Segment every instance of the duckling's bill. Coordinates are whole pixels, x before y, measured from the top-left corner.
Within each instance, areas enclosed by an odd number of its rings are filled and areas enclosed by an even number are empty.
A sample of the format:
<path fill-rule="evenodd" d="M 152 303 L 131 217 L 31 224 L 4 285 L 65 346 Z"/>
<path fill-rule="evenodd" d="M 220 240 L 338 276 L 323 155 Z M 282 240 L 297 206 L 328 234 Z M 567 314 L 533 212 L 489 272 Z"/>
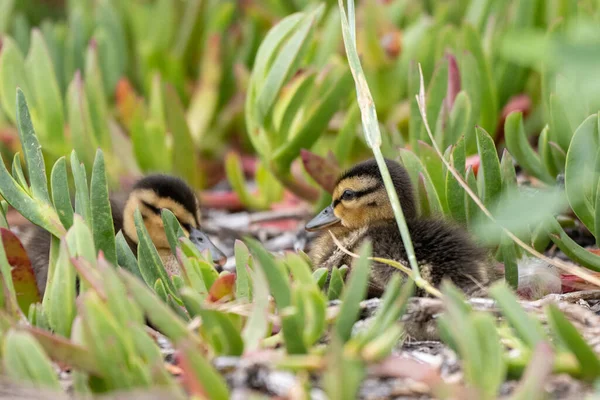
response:
<path fill-rule="evenodd" d="M 190 240 L 196 247 L 200 252 L 209 251 L 211 255 L 212 259 L 214 263 L 220 266 L 224 265 L 227 260 L 226 256 L 209 238 L 205 233 L 200 230 L 196 228 L 192 228 L 189 235 Z"/>
<path fill-rule="evenodd" d="M 310 221 L 306 225 L 305 229 L 308 231 L 316 231 L 338 224 L 341 220 L 335 214 L 332 204 L 322 211 Z"/>

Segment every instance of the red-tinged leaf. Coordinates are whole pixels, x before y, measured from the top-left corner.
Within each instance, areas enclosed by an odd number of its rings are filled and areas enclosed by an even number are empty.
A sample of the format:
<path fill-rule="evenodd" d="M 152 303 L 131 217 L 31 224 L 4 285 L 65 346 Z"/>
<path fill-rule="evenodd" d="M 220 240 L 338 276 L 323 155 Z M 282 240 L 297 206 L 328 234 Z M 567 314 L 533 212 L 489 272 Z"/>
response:
<path fill-rule="evenodd" d="M 498 123 L 496 130 L 495 142 L 500 143 L 504 138 L 504 134 L 505 122 L 509 114 L 513 112 L 521 112 L 523 115 L 523 119 L 528 116 L 531 111 L 532 106 L 532 102 L 528 95 L 524 94 L 520 94 L 512 97 L 507 103 L 502 110 L 501 117 Z"/>
<path fill-rule="evenodd" d="M 215 209 L 222 209 L 232 211 L 237 211 L 242 210 L 245 208 L 238 196 L 235 192 L 231 191 L 203 191 L 199 193 L 200 201 L 203 207 Z"/>
<path fill-rule="evenodd" d="M 118 82 L 115 90 L 116 106 L 119 117 L 125 126 L 129 127 L 131 121 L 134 116 L 137 109 L 141 107 L 141 103 L 133 87 L 130 83 L 127 78 L 121 78 Z"/>
<path fill-rule="evenodd" d="M 205 399 L 224 400 L 231 397 L 230 396 L 225 379 L 215 370 L 210 361 L 201 354 L 196 346 L 188 342 L 184 341 L 179 345 L 178 350 L 175 355 L 176 365 L 180 367 L 183 373 L 182 378 L 183 385 L 186 391 L 196 398 Z"/>
<path fill-rule="evenodd" d="M 231 273 L 222 275 L 214 282 L 209 291 L 208 300 L 212 302 L 216 302 L 228 297 L 229 299 L 233 299 L 235 295 L 235 286 L 236 274 Z"/>
<path fill-rule="evenodd" d="M 592 284 L 581 278 L 574 275 L 568 274 L 561 274 L 561 279 L 562 287 L 561 289 L 562 293 L 568 293 L 576 291 L 597 289 L 596 285 Z M 589 271 L 588 272 L 600 278 L 600 273 Z"/>
<path fill-rule="evenodd" d="M 395 30 L 385 33 L 382 37 L 380 41 L 382 47 L 386 54 L 389 58 L 394 60 L 400 55 L 402 48 L 402 34 L 400 30 Z"/>
<path fill-rule="evenodd" d="M 330 193 L 333 191 L 337 179 L 341 171 L 337 164 L 326 158 L 317 155 L 305 149 L 301 149 L 301 156 L 304 167 L 308 174 L 325 190 Z"/>
<path fill-rule="evenodd" d="M 16 235 L 11 231 L 4 228 L 0 228 L 1 235 L 8 262 L 11 267 L 11 273 L 18 304 L 22 311 L 27 315 L 30 305 L 41 301 L 39 292 L 37 287 L 35 275 L 28 256 L 22 244 Z"/>
<path fill-rule="evenodd" d="M 448 81 L 447 92 L 445 100 L 446 109 L 449 114 L 452 109 L 456 98 L 461 89 L 461 84 L 460 73 L 456 59 L 452 54 L 447 54 L 446 57 L 448 61 Z"/>
<path fill-rule="evenodd" d="M 476 154 L 466 158 L 465 165 L 466 170 L 470 167 L 472 167 L 473 172 L 475 176 L 476 177 L 477 177 L 478 171 L 480 164 L 480 158 L 478 154 Z"/>
<path fill-rule="evenodd" d="M 187 359 L 183 355 L 181 351 L 176 351 L 174 355 L 175 367 L 183 371 L 181 376 L 183 385 L 188 393 L 192 394 L 196 396 L 200 399 L 206 398 L 206 394 L 200 381 L 195 377 L 191 371 L 191 367 Z"/>

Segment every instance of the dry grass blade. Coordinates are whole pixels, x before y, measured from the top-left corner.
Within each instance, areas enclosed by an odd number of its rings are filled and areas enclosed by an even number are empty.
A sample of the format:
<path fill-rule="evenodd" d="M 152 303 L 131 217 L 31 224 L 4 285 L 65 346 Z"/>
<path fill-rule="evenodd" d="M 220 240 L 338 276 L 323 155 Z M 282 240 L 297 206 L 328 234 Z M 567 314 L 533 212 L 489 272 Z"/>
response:
<path fill-rule="evenodd" d="M 487 217 L 494 222 L 498 223 L 492 214 L 484 205 L 480 198 L 476 195 L 458 172 L 444 157 L 435 140 L 427 120 L 424 83 L 423 74 L 419 63 L 420 85 L 419 94 L 415 96 L 418 104 L 421 117 L 427 133 L 431 139 L 434 149 L 446 167 L 463 188 Z M 522 248 L 532 255 L 564 271 L 579 277 L 600 287 L 600 279 L 588 272 L 582 267 L 575 267 L 554 259 L 552 259 L 540 253 L 525 243 L 510 231 L 499 224 L 504 233 Z"/>

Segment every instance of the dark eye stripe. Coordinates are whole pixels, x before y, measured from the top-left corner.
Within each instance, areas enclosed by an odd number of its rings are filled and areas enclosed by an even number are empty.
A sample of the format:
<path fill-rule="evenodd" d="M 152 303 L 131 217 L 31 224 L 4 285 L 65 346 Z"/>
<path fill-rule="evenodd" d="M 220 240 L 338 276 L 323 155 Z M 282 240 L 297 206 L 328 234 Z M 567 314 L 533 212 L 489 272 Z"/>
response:
<path fill-rule="evenodd" d="M 154 214 L 159 215 L 161 214 L 161 210 L 153 205 L 142 200 L 141 202 L 143 206 L 144 206 L 154 213 Z"/>
<path fill-rule="evenodd" d="M 354 198 L 356 199 L 367 195 L 379 190 L 380 186 L 378 185 L 373 187 L 372 187 L 359 191 L 355 191 L 354 194 Z M 340 199 L 336 199 L 333 203 L 333 207 L 335 208 L 341 201 Z"/>

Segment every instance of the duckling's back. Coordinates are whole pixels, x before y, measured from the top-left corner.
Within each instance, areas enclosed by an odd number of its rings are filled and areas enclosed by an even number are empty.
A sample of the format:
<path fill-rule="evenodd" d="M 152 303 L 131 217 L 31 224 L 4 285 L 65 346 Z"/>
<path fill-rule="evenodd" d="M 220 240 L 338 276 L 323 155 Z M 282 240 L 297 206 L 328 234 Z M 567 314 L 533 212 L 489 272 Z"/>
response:
<path fill-rule="evenodd" d="M 475 244 L 463 228 L 441 219 L 416 219 L 409 222 L 409 229 L 422 277 L 435 286 L 439 286 L 444 278 L 449 279 L 466 293 L 473 294 L 488 284 L 490 279 L 489 271 L 491 267 L 488 263 L 486 251 Z M 405 248 L 395 221 L 389 221 L 385 223 L 352 231 L 344 236 L 338 236 L 342 245 L 355 253 L 366 238 L 371 240 L 373 248 L 373 256 L 397 261 L 409 267 Z M 330 240 L 330 246 L 323 246 L 328 239 L 324 234 L 320 248 L 327 247 L 328 251 L 320 251 L 320 255 L 317 259 L 317 267 L 326 267 L 330 269 L 334 266 L 351 265 L 353 258 L 343 252 Z M 368 293 L 370 297 L 380 297 L 392 275 L 399 271 L 395 268 L 381 263 L 373 263 Z M 418 291 L 416 295 L 425 295 Z"/>
<path fill-rule="evenodd" d="M 438 288 L 443 279 L 448 279 L 465 292 L 471 294 L 488 284 L 490 278 L 488 271 L 490 267 L 487 262 L 487 254 L 485 250 L 476 245 L 463 228 L 440 219 L 417 219 L 409 222 L 409 229 L 422 277 Z M 369 228 L 364 237 L 369 237 L 373 243 L 373 254 L 378 257 L 389 258 L 400 262 L 409 267 L 406 251 L 396 224 Z M 372 268 L 372 291 L 382 293 L 392 274 L 398 270 L 382 263 L 375 263 Z"/>

